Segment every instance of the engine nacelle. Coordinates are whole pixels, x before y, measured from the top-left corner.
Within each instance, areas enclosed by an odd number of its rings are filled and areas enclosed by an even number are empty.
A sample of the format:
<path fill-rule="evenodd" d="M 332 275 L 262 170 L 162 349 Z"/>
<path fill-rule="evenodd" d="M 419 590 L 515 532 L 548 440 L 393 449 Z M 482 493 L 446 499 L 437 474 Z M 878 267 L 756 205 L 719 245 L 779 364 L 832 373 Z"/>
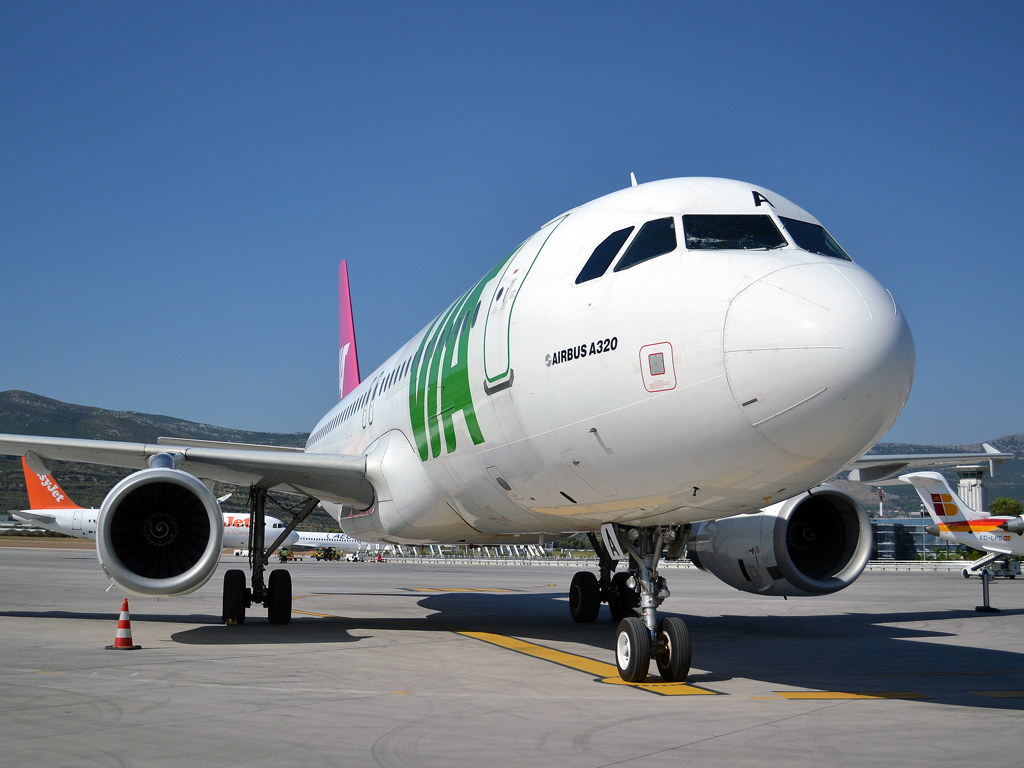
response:
<path fill-rule="evenodd" d="M 117 484 L 106 497 L 99 512 L 97 526 L 97 551 L 101 567 L 109 578 L 126 593 L 146 597 L 171 597 L 189 594 L 204 585 L 217 569 L 223 547 L 223 521 L 217 499 L 199 479 L 183 471 L 167 468 L 151 468 L 134 473 Z"/>
<path fill-rule="evenodd" d="M 868 516 L 861 504 L 850 494 L 831 485 L 823 485 L 757 513 L 701 523 L 693 528 L 688 544 L 688 557 L 694 564 L 735 588 L 752 593 L 779 596 L 808 596 L 830 594 L 849 586 L 864 570 L 872 550 L 872 531 Z"/>

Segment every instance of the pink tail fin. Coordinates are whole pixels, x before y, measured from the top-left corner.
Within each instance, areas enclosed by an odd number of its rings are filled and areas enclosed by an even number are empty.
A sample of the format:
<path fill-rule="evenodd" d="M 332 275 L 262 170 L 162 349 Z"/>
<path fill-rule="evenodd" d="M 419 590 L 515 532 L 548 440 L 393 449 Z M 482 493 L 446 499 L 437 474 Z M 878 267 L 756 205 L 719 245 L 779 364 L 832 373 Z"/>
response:
<path fill-rule="evenodd" d="M 339 399 L 341 399 L 358 386 L 360 379 L 358 360 L 356 350 L 356 343 L 347 269 L 347 263 L 344 259 L 339 266 Z"/>

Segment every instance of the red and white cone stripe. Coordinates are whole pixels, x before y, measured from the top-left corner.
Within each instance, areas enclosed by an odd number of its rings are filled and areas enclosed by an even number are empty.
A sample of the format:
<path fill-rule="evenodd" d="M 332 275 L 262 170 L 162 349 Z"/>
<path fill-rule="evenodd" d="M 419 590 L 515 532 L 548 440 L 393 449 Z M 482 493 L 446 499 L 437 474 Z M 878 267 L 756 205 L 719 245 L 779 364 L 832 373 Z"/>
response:
<path fill-rule="evenodd" d="M 108 649 L 137 649 L 142 647 L 133 644 L 129 610 L 127 597 L 123 601 L 113 646 L 107 646 Z"/>

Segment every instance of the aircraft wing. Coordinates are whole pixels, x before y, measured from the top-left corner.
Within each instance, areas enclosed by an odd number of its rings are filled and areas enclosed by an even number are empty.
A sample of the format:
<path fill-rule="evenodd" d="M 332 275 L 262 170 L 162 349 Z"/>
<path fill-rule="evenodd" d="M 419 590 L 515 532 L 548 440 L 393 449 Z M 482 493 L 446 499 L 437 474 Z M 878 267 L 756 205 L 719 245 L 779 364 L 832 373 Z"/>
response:
<path fill-rule="evenodd" d="M 994 475 L 996 470 L 1004 461 L 1013 458 L 1013 454 L 1002 452 L 985 442 L 983 453 L 973 452 L 937 454 L 875 454 L 865 455 L 851 464 L 852 469 L 848 476 L 849 481 L 875 484 L 890 480 L 910 469 L 940 466 L 952 466 L 978 463 L 982 461 L 988 461 L 990 465 L 990 475 Z"/>
<path fill-rule="evenodd" d="M 21 522 L 30 523 L 35 522 L 47 524 L 52 524 L 56 522 L 55 515 L 43 513 L 38 511 L 20 510 L 11 513 L 16 518 Z"/>
<path fill-rule="evenodd" d="M 137 469 L 148 468 L 151 457 L 163 453 L 179 454 L 177 467 L 200 478 L 245 485 L 258 484 L 265 488 L 309 495 L 322 500 L 364 508 L 373 503 L 374 489 L 365 477 L 366 459 L 361 455 L 313 454 L 294 449 L 277 449 L 261 446 L 231 447 L 229 443 L 212 443 L 200 445 L 200 441 L 181 441 L 180 445 L 173 444 L 173 438 L 161 438 L 158 444 L 0 434 L 0 454 L 24 456 L 34 471 L 48 470 L 52 459 Z"/>

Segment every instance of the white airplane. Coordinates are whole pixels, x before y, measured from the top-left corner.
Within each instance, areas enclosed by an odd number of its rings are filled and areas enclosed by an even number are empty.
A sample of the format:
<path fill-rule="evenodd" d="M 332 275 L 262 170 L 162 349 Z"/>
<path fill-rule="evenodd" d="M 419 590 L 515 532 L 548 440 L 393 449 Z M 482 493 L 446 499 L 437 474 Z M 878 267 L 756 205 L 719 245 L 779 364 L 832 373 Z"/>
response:
<path fill-rule="evenodd" d="M 593 622 L 606 601 L 619 621 L 613 655 L 624 680 L 644 680 L 652 655 L 664 680 L 685 680 L 690 664 L 690 641 L 682 619 L 657 615 L 668 590 L 657 569 L 661 556 L 680 557 L 686 539 L 706 569 L 738 588 L 775 595 L 823 595 L 849 586 L 863 570 L 872 546 L 866 512 L 852 496 L 818 484 L 856 462 L 892 425 L 909 395 L 916 358 L 910 329 L 892 294 L 851 259 L 811 214 L 764 187 L 722 179 L 684 177 L 628 187 L 556 216 L 513 250 L 366 378 L 360 381 L 345 262 L 340 269 L 339 401 L 315 426 L 304 450 L 161 438 L 156 445 L 17 435 L 0 435 L 0 452 L 24 456 L 35 472 L 46 473 L 53 459 L 139 468 L 110 491 L 98 513 L 97 550 L 102 569 L 128 593 L 158 596 L 184 595 L 205 584 L 215 570 L 222 542 L 216 500 L 199 478 L 252 485 L 258 519 L 269 493 L 288 492 L 306 496 L 299 517 L 322 502 L 349 536 L 386 543 L 522 543 L 600 529 L 601 573 L 577 572 L 570 587 L 570 612 L 576 621 Z M 243 618 L 246 607 L 262 603 L 276 624 L 290 619 L 291 583 L 287 570 L 274 570 L 264 584 L 265 552 L 259 541 L 248 592 L 243 571 L 229 571 L 223 588 L 227 621 Z M 129 546 L 180 552 L 182 568 L 164 571 L 127 562 Z M 628 560 L 628 571 L 611 578 L 617 560 Z"/>
<path fill-rule="evenodd" d="M 23 457 L 22 461 L 30 505 L 30 510 L 21 510 L 11 513 L 17 520 L 70 536 L 95 541 L 99 510 L 94 508 L 83 508 L 74 503 L 51 474 L 38 474 L 32 471 Z M 248 545 L 250 518 L 249 513 L 223 514 L 223 547 L 244 547 Z M 287 526 L 278 518 L 266 516 L 265 527 L 270 535 L 275 535 Z M 302 538 L 302 532 L 292 531 L 285 540 L 284 547 L 298 544 Z M 228 499 L 231 493 L 217 499 L 218 505 Z"/>
<path fill-rule="evenodd" d="M 345 553 L 356 553 L 367 549 L 369 545 L 343 533 L 333 532 L 318 532 L 296 531 L 298 539 L 288 546 L 293 549 L 314 549 L 330 547 Z"/>
<path fill-rule="evenodd" d="M 927 532 L 951 542 L 989 553 L 962 570 L 964 578 L 982 570 L 997 560 L 1024 555 L 1024 516 L 992 516 L 989 512 L 971 509 L 953 490 L 943 476 L 936 472 L 916 472 L 900 476 L 900 480 L 913 485 L 933 521 L 932 525 L 926 527 Z"/>

